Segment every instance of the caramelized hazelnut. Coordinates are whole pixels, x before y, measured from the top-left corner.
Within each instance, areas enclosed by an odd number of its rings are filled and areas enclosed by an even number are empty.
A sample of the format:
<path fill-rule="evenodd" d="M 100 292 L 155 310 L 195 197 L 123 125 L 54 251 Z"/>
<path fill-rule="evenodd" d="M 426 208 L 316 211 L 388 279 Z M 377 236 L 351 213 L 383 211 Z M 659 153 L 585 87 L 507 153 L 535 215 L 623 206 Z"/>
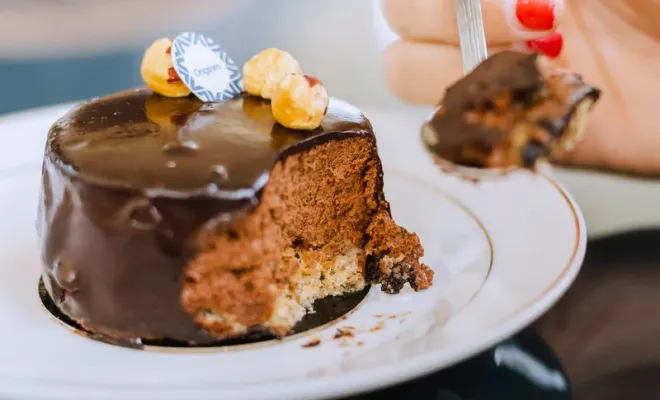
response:
<path fill-rule="evenodd" d="M 274 48 L 270 48 L 263 51 L 254 56 L 244 65 L 243 70 L 244 87 L 247 93 L 267 99 L 271 99 L 274 91 L 280 80 L 286 75 L 292 73 L 302 73 L 301 67 L 295 58 L 290 54 L 284 51 Z"/>
<path fill-rule="evenodd" d="M 286 75 L 275 89 L 271 103 L 272 112 L 275 119 L 279 124 L 290 129 L 305 130 L 314 130 L 320 126 L 327 112 L 329 102 L 329 98 L 326 90 L 322 83 L 316 78 L 309 76 L 295 73 Z"/>
<path fill-rule="evenodd" d="M 155 92 L 166 97 L 183 97 L 188 96 L 191 92 L 185 84 L 181 80 L 174 68 L 171 57 L 171 52 L 172 40 L 168 38 L 162 38 L 152 43 L 145 52 L 141 65 L 141 75 L 145 83 Z"/>

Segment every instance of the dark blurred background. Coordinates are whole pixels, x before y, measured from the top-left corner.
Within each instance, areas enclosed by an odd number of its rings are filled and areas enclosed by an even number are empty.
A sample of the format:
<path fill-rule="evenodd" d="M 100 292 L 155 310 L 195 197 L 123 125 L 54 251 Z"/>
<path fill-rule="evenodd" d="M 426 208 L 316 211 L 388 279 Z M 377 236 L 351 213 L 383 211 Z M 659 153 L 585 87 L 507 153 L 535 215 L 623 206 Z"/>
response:
<path fill-rule="evenodd" d="M 0 88 L 3 94 L 0 100 L 0 113 L 15 111 L 26 108 L 76 100 L 108 94 L 121 89 L 142 85 L 139 68 L 143 51 L 151 41 L 164 36 L 172 36 L 183 30 L 201 30 L 217 38 L 233 56 L 241 59 L 251 51 L 245 43 L 255 43 L 249 35 L 252 30 L 240 28 L 247 25 L 253 11 L 252 1 L 189 1 L 183 2 L 142 0 L 136 1 L 108 0 L 92 1 L 46 0 L 7 1 L 0 1 L 0 34 L 11 41 L 0 44 Z M 239 38 L 239 31 L 243 35 L 245 40 Z"/>
<path fill-rule="evenodd" d="M 141 84 L 138 74 L 130 73 L 138 70 L 141 54 L 137 51 L 116 51 L 111 53 L 85 57 L 81 56 L 59 59 L 29 60 L 31 59 L 6 60 L 0 61 L 0 70 L 3 98 L 0 102 L 0 113 L 22 110 L 21 109 L 93 97 Z M 99 74 L 105 77 L 100 80 Z"/>
<path fill-rule="evenodd" d="M 155 0 L 0 0 L 0 82 L 0 113 L 103 95 L 122 89 L 141 85 L 139 66 L 144 49 L 155 39 L 188 30 L 205 33 L 220 43 L 239 65 L 264 48 L 274 46 L 292 52 L 306 68 L 319 76 L 333 94 L 361 103 L 377 100 L 394 102 L 380 81 L 379 51 L 391 35 L 380 18 L 377 0 L 346 0 L 320 1 L 294 0 L 194 0 L 187 1 Z M 342 57 L 328 56 L 341 50 Z"/>

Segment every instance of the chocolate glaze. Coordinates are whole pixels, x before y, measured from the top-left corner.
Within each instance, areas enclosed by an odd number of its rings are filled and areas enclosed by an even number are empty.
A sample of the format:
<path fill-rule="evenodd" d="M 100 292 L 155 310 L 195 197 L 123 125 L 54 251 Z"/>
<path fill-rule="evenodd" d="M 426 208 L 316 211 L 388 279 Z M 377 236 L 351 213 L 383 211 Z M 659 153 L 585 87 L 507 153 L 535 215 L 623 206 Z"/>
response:
<path fill-rule="evenodd" d="M 180 304 L 180 282 L 183 268 L 196 250 L 191 239 L 200 228 L 215 224 L 229 224 L 249 212 L 258 204 L 261 190 L 267 182 L 270 169 L 279 160 L 327 141 L 359 136 L 375 137 L 369 121 L 355 108 L 344 102 L 332 99 L 322 126 L 313 132 L 291 131 L 274 122 L 268 101 L 246 95 L 220 103 L 203 103 L 191 97 L 179 99 L 163 98 L 143 88 L 90 101 L 75 108 L 52 126 L 48 138 L 43 167 L 43 182 L 37 224 L 44 267 L 43 278 L 47 291 L 59 309 L 83 325 L 90 324 L 96 333 L 112 336 L 118 331 L 131 332 L 135 338 L 169 339 L 201 344 L 216 340 L 196 326 Z"/>
<path fill-rule="evenodd" d="M 204 103 L 191 97 L 176 99 L 162 97 L 142 89 L 125 92 L 81 105 L 55 124 L 50 132 L 47 156 L 66 173 L 88 182 L 108 187 L 138 189 L 153 197 L 163 193 L 170 197 L 187 197 L 200 194 L 213 198 L 244 199 L 253 197 L 264 185 L 273 163 L 283 155 L 308 148 L 331 137 L 355 134 L 371 134 L 372 128 L 364 116 L 355 108 L 338 100 L 333 100 L 321 127 L 312 133 L 289 130 L 275 123 L 267 101 L 251 96 L 240 97 L 226 102 Z"/>
<path fill-rule="evenodd" d="M 429 150 L 441 158 L 459 164 L 468 164 L 461 161 L 463 150 L 467 148 L 474 149 L 486 155 L 510 133 L 500 129 L 468 122 L 464 115 L 468 110 L 493 108 L 493 99 L 504 93 L 511 92 L 513 104 L 526 108 L 532 108 L 543 95 L 545 87 L 545 78 L 542 74 L 537 53 L 524 53 L 512 51 L 503 51 L 493 55 L 481 63 L 472 71 L 447 89 L 441 103 L 426 123 L 422 139 Z M 587 97 L 597 99 L 600 94 L 599 90 L 583 83 L 578 74 L 566 74 L 566 84 L 574 88 L 571 93 L 567 113 L 559 116 L 550 115 L 537 121 L 538 126 L 549 131 L 556 139 L 563 134 L 572 116 L 576 105 Z M 531 143 L 529 151 L 524 149 L 522 157 L 527 163 L 532 154 L 536 154 L 534 160 L 547 153 L 547 148 L 539 149 L 536 143 Z M 480 167 L 484 165 L 470 165 Z"/>

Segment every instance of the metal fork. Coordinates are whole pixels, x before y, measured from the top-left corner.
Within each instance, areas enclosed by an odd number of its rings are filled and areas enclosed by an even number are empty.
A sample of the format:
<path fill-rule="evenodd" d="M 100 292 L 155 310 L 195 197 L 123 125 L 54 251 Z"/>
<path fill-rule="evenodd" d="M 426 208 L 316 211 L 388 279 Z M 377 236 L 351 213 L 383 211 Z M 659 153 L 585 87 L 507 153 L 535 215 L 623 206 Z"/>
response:
<path fill-rule="evenodd" d="M 463 69 L 465 74 L 468 73 L 488 56 L 481 6 L 481 0 L 454 0 L 455 10 L 458 29 L 460 46 L 462 54 Z"/>

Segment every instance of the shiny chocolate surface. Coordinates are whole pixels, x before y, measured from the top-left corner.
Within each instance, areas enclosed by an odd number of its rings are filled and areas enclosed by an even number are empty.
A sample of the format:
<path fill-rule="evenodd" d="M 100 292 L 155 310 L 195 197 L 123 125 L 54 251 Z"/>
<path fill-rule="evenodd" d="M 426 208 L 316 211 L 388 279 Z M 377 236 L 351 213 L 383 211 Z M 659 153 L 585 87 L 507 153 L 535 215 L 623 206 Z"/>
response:
<path fill-rule="evenodd" d="M 269 101 L 250 96 L 244 96 L 218 103 L 204 103 L 191 96 L 179 99 L 162 97 L 144 89 L 137 89 L 92 101 L 78 107 L 54 125 L 49 138 L 48 157 L 65 171 L 87 182 L 110 187 L 130 188 L 144 191 L 147 196 L 165 195 L 175 197 L 187 197 L 200 194 L 215 198 L 235 199 L 252 197 L 265 185 L 270 168 L 282 155 L 336 136 L 371 133 L 372 127 L 360 111 L 343 101 L 332 99 L 322 126 L 313 132 L 289 130 L 276 123 L 272 115 Z"/>

